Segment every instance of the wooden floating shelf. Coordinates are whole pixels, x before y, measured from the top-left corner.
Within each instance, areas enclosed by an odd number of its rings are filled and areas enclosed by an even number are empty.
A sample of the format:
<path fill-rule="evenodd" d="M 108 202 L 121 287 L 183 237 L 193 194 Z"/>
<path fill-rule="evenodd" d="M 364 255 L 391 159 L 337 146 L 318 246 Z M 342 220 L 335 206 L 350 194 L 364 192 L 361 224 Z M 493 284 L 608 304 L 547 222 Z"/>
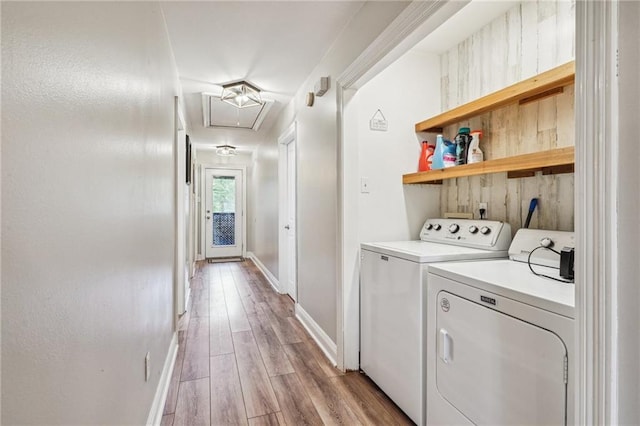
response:
<path fill-rule="evenodd" d="M 575 79 L 575 62 L 573 61 L 560 66 L 468 103 L 416 124 L 415 132 L 431 132 L 440 133 L 444 127 L 501 107 L 517 102 L 524 103 L 536 100 L 562 92 L 563 87 L 573 83 Z"/>
<path fill-rule="evenodd" d="M 479 163 L 462 165 L 443 169 L 407 174 L 403 175 L 403 184 L 441 183 L 445 179 L 495 173 L 506 172 L 510 178 L 532 176 L 539 170 L 544 174 L 567 173 L 573 172 L 573 168 L 575 156 L 574 147 L 565 147 L 504 158 L 484 161 Z"/>

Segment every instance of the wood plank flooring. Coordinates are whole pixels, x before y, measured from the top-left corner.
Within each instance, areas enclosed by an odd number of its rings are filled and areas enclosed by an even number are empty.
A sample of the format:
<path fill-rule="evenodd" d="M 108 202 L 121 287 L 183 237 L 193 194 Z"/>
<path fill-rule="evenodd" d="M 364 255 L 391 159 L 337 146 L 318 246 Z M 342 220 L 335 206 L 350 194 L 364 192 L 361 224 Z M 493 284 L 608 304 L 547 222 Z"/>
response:
<path fill-rule="evenodd" d="M 192 280 L 190 307 L 180 320 L 178 326 L 179 349 L 162 420 L 162 426 L 195 425 L 321 425 L 327 424 L 358 425 L 412 425 L 412 421 L 365 376 L 356 372 L 343 373 L 334 368 L 294 315 L 294 304 L 288 296 L 276 294 L 252 261 L 227 263 L 201 263 L 196 277 Z"/>

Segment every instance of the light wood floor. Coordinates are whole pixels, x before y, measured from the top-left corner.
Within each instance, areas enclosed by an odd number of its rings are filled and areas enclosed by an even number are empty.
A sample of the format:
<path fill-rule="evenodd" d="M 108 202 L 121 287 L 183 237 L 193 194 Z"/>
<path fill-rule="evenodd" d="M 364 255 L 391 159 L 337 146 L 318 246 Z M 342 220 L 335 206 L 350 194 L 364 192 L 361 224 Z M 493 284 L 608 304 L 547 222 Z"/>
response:
<path fill-rule="evenodd" d="M 332 366 L 295 317 L 293 303 L 289 297 L 276 293 L 251 261 L 234 263 L 202 264 L 192 286 L 190 310 L 179 321 L 179 350 L 161 425 L 307 425 L 340 424 L 411 425 L 411 421 L 364 375 L 354 372 L 343 374 Z"/>

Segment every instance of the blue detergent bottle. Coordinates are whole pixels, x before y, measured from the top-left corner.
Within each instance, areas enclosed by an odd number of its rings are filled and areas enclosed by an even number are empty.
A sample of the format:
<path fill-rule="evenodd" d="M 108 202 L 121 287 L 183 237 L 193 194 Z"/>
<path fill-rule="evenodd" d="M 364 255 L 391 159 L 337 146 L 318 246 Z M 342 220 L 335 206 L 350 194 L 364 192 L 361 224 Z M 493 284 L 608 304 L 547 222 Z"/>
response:
<path fill-rule="evenodd" d="M 443 159 L 444 147 L 443 135 L 438 134 L 436 138 L 436 147 L 433 155 L 431 169 L 434 170 L 439 169 L 443 169 L 444 167 Z"/>

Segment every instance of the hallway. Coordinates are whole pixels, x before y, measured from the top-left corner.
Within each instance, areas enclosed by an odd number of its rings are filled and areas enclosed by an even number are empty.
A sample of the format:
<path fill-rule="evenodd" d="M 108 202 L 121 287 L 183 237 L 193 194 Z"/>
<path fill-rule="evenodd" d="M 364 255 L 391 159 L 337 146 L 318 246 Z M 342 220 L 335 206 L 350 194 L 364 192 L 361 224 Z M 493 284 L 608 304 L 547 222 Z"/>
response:
<path fill-rule="evenodd" d="M 179 350 L 164 411 L 162 425 L 210 425 L 249 424 L 253 425 L 302 424 L 366 424 L 403 425 L 412 423 L 372 382 L 359 373 L 342 374 L 331 365 L 295 317 L 293 304 L 290 297 L 276 294 L 251 260 L 238 263 L 201 264 L 197 275 L 192 281 L 191 307 L 179 322 Z"/>

